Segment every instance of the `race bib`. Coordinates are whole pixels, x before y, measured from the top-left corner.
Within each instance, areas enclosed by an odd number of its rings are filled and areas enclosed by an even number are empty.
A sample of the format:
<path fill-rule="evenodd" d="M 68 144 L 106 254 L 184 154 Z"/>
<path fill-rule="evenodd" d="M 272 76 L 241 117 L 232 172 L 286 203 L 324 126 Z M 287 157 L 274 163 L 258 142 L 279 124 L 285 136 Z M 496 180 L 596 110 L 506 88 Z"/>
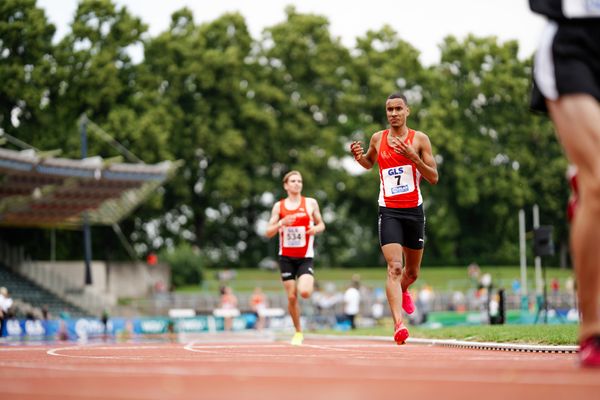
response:
<path fill-rule="evenodd" d="M 303 226 L 288 226 L 284 227 L 283 238 L 283 247 L 292 248 L 303 248 L 306 244 L 306 228 Z"/>
<path fill-rule="evenodd" d="M 402 166 L 385 169 L 382 171 L 383 183 L 384 181 L 385 196 L 389 197 L 409 193 L 415 190 L 415 183 L 413 177 L 413 167 L 409 165 Z"/>

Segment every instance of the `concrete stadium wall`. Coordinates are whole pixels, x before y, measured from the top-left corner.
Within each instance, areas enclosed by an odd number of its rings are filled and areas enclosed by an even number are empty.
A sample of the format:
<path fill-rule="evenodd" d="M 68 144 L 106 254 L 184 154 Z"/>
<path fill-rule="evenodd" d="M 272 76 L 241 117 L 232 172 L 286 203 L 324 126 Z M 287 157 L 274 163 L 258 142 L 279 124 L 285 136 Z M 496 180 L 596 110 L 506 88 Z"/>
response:
<path fill-rule="evenodd" d="M 126 297 L 143 297 L 153 293 L 157 287 L 170 288 L 170 267 L 165 264 L 158 264 L 150 266 L 142 262 L 114 262 L 108 263 L 101 261 L 93 261 L 91 265 L 92 283 L 89 288 L 94 292 L 108 295 L 116 299 Z M 67 283 L 67 291 L 77 292 L 85 288 L 85 266 L 83 261 L 63 261 L 57 262 L 37 261 L 30 263 L 42 273 L 47 272 L 49 276 L 56 275 Z"/>
<path fill-rule="evenodd" d="M 169 265 L 160 263 L 150 266 L 145 263 L 140 262 L 138 263 L 110 263 L 107 267 L 108 276 L 107 279 L 107 291 L 114 294 L 119 298 L 135 298 L 147 296 L 161 290 L 169 290 L 171 283 L 171 277 Z"/>

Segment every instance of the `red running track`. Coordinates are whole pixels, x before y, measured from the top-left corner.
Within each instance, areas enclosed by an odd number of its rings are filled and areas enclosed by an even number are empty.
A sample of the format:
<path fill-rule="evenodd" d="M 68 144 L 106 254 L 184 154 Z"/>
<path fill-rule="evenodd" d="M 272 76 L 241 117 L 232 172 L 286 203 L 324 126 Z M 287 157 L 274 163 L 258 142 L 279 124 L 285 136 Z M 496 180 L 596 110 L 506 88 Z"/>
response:
<path fill-rule="evenodd" d="M 197 337 L 186 342 L 145 342 L 77 344 L 65 342 L 45 345 L 14 345 L 0 346 L 0 399 L 212 399 L 301 400 L 406 399 L 479 399 L 483 400 L 508 399 L 593 399 L 600 393 L 600 370 L 585 370 L 577 367 L 574 354 L 530 353 L 465 349 L 417 344 L 396 345 L 392 342 L 346 339 L 306 339 L 302 347 L 294 347 L 285 342 L 235 336 L 216 336 Z"/>

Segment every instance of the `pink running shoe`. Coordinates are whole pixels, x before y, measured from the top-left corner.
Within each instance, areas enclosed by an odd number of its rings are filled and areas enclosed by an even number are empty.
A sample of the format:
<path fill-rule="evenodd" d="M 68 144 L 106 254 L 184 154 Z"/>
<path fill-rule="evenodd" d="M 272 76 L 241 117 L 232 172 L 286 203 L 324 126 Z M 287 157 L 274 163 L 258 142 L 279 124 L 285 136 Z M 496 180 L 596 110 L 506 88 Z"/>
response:
<path fill-rule="evenodd" d="M 412 314 L 415 310 L 415 306 L 411 296 L 408 290 L 403 292 L 402 293 L 402 307 L 405 312 L 409 314 Z"/>
<path fill-rule="evenodd" d="M 394 338 L 395 342 L 399 345 L 403 345 L 409 336 L 409 332 L 408 330 L 402 322 L 398 323 L 395 328 Z"/>
<path fill-rule="evenodd" d="M 579 357 L 580 363 L 582 367 L 600 367 L 600 335 L 595 335 L 588 338 L 581 342 L 579 353 Z"/>

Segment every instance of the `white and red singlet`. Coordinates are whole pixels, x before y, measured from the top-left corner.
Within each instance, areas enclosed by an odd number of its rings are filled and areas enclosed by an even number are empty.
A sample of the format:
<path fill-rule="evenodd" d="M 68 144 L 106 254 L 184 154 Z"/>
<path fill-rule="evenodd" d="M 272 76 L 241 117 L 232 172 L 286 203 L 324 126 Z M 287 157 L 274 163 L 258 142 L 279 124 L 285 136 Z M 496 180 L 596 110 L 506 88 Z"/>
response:
<path fill-rule="evenodd" d="M 299 207 L 291 211 L 285 207 L 285 200 L 280 200 L 280 207 L 279 216 L 280 220 L 289 215 L 295 215 L 296 219 L 291 225 L 281 227 L 279 234 L 279 255 L 282 256 L 298 258 L 314 258 L 314 252 L 313 246 L 314 240 L 314 235 L 307 235 L 306 231 L 313 226 L 313 221 L 311 216 L 308 212 L 306 204 L 306 198 L 302 195 Z"/>

